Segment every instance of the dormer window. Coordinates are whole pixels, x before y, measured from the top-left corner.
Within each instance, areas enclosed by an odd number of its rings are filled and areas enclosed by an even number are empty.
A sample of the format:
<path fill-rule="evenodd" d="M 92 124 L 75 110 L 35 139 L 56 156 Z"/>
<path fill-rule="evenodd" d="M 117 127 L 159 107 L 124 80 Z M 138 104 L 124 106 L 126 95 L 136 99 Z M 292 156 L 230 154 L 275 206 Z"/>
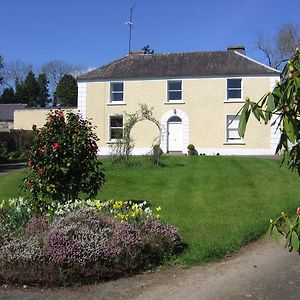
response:
<path fill-rule="evenodd" d="M 236 99 L 241 99 L 242 97 L 242 79 L 238 78 L 230 78 L 232 79 L 227 79 L 227 100 Z"/>
<path fill-rule="evenodd" d="M 168 81 L 168 100 L 169 102 L 174 101 L 181 101 L 182 99 L 182 82 L 181 80 L 177 80 L 175 81 Z"/>
<path fill-rule="evenodd" d="M 110 85 L 110 102 L 123 102 L 124 100 L 124 83 L 122 82 L 111 82 Z"/>

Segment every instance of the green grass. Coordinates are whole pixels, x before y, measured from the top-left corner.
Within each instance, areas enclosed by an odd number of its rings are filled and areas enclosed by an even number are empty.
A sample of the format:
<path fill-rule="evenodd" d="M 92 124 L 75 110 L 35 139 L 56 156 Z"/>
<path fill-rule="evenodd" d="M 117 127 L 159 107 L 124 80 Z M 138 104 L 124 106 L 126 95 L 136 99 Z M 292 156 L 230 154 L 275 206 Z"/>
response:
<path fill-rule="evenodd" d="M 235 251 L 248 242 L 255 239 L 265 232 L 268 226 L 269 219 L 277 216 L 283 211 L 293 214 L 299 203 L 298 193 L 299 177 L 283 167 L 279 168 L 279 161 L 267 159 L 228 157 L 199 157 L 163 157 L 164 167 L 157 167 L 146 165 L 141 163 L 134 167 L 128 168 L 111 166 L 108 160 L 104 160 L 105 172 L 108 181 L 98 195 L 97 199 L 140 199 L 150 201 L 153 206 L 162 206 L 161 216 L 163 220 L 178 227 L 184 241 L 188 247 L 178 260 L 181 264 L 192 265 L 207 262 L 221 258 L 228 253 Z M 18 185 L 24 175 L 23 171 L 0 177 L 0 197 L 4 199 L 21 195 Z"/>

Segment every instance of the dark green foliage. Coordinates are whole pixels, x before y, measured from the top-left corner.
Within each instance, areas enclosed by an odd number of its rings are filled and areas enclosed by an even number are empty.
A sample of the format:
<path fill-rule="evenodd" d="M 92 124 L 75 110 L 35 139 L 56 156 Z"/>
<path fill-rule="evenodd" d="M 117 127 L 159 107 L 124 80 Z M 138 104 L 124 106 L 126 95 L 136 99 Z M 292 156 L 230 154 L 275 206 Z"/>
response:
<path fill-rule="evenodd" d="M 102 164 L 97 158 L 97 138 L 93 131 L 93 128 L 90 122 L 81 118 L 79 114 L 68 112 L 65 119 L 64 113 L 60 110 L 55 110 L 48 113 L 47 123 L 39 130 L 33 124 L 33 129 L 35 133 L 35 139 L 29 151 L 29 158 L 28 165 L 29 171 L 25 179 L 25 188 L 29 190 L 33 197 L 32 207 L 40 212 L 47 210 L 48 200 L 44 199 L 46 197 L 61 203 L 78 198 L 79 193 L 85 193 L 87 198 L 94 197 L 105 181 L 105 177 L 101 170 Z"/>
<path fill-rule="evenodd" d="M 3 67 L 3 58 L 0 54 L 0 71 Z M 0 76 L 0 84 L 4 83 L 3 82 L 3 78 L 4 77 Z"/>
<path fill-rule="evenodd" d="M 75 107 L 77 104 L 77 99 L 78 91 L 77 82 L 75 78 L 72 75 L 66 74 L 60 80 L 56 88 L 55 93 L 55 102 L 63 107 Z"/>
<path fill-rule="evenodd" d="M 39 89 L 38 92 L 36 106 L 41 107 L 46 107 L 46 106 L 49 101 L 49 97 L 48 82 L 46 75 L 47 74 L 41 73 L 43 74 L 39 74 L 37 82 L 38 82 Z"/>
<path fill-rule="evenodd" d="M 4 89 L 0 98 L 0 103 L 9 104 L 13 103 L 17 103 L 15 98 L 15 94 L 13 88 L 9 87 L 8 87 L 4 88 Z"/>
<path fill-rule="evenodd" d="M 15 84 L 15 102 L 17 103 L 21 103 L 25 104 L 27 103 L 25 99 L 25 96 L 23 88 L 24 85 L 22 81 L 21 81 L 17 78 L 16 77 Z"/>
<path fill-rule="evenodd" d="M 23 95 L 24 99 L 23 99 L 22 103 L 26 103 L 28 106 L 32 107 L 37 106 L 38 97 L 39 93 L 39 85 L 37 81 L 33 72 L 31 71 L 30 70 L 26 77 L 22 89 L 23 87 Z"/>
<path fill-rule="evenodd" d="M 300 93 L 300 50 L 297 50 L 295 55 L 286 65 L 281 75 L 280 81 L 273 90 L 273 91 L 263 96 L 257 103 L 247 99 L 245 104 L 241 110 L 241 115 L 239 127 L 239 133 L 242 138 L 245 134 L 246 126 L 251 112 L 258 121 L 262 120 L 267 124 L 271 122 L 276 125 L 278 130 L 282 128 L 282 133 L 276 152 L 280 153 L 282 149 L 284 152 L 284 160 L 292 170 L 297 170 L 300 176 Z M 272 116 L 276 116 L 276 122 L 273 121 Z"/>

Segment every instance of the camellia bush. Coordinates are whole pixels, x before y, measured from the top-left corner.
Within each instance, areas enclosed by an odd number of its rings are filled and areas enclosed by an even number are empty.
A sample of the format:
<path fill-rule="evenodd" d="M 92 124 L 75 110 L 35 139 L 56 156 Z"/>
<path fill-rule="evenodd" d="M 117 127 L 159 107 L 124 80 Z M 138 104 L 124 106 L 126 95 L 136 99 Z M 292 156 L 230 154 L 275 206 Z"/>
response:
<path fill-rule="evenodd" d="M 34 141 L 29 151 L 29 159 L 27 165 L 29 170 L 24 181 L 25 185 L 25 189 L 29 190 L 32 196 L 31 207 L 38 213 L 42 213 L 46 211 L 46 207 L 53 201 L 63 203 L 74 200 L 79 197 L 80 192 L 84 194 L 86 199 L 95 196 L 105 181 L 105 176 L 102 170 L 102 164 L 97 157 L 97 152 L 98 148 L 96 143 L 98 139 L 93 131 L 93 127 L 90 121 L 82 119 L 81 115 L 69 112 L 65 115 L 63 111 L 59 110 L 55 110 L 48 113 L 47 122 L 40 130 L 34 124 L 32 128 L 35 134 Z"/>
<path fill-rule="evenodd" d="M 300 50 L 297 48 L 294 57 L 289 60 L 282 73 L 280 79 L 273 91 L 263 96 L 257 103 L 247 99 L 241 111 L 239 130 L 240 137 L 244 137 L 246 126 L 251 112 L 258 121 L 263 121 L 265 124 L 272 123 L 273 126 L 277 126 L 277 130 L 281 130 L 281 135 L 279 143 L 276 150 L 276 154 L 283 153 L 283 159 L 282 163 L 286 163 L 291 170 L 296 170 L 300 177 Z M 280 217 L 275 220 L 270 220 L 270 225 L 267 236 L 272 234 L 275 240 L 279 241 L 280 234 L 286 236 L 286 247 L 291 251 L 297 251 L 300 255 L 300 208 L 297 208 L 295 216 L 289 216 L 283 212 Z"/>

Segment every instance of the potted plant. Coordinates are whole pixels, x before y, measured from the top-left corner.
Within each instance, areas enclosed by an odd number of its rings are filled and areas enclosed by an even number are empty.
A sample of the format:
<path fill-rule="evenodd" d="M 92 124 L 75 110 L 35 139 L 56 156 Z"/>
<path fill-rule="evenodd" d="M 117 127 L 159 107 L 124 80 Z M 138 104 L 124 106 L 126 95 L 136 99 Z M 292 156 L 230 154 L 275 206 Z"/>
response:
<path fill-rule="evenodd" d="M 195 152 L 195 146 L 192 144 L 190 144 L 187 146 L 188 152 L 189 157 L 191 155 L 195 155 L 196 150 Z"/>

